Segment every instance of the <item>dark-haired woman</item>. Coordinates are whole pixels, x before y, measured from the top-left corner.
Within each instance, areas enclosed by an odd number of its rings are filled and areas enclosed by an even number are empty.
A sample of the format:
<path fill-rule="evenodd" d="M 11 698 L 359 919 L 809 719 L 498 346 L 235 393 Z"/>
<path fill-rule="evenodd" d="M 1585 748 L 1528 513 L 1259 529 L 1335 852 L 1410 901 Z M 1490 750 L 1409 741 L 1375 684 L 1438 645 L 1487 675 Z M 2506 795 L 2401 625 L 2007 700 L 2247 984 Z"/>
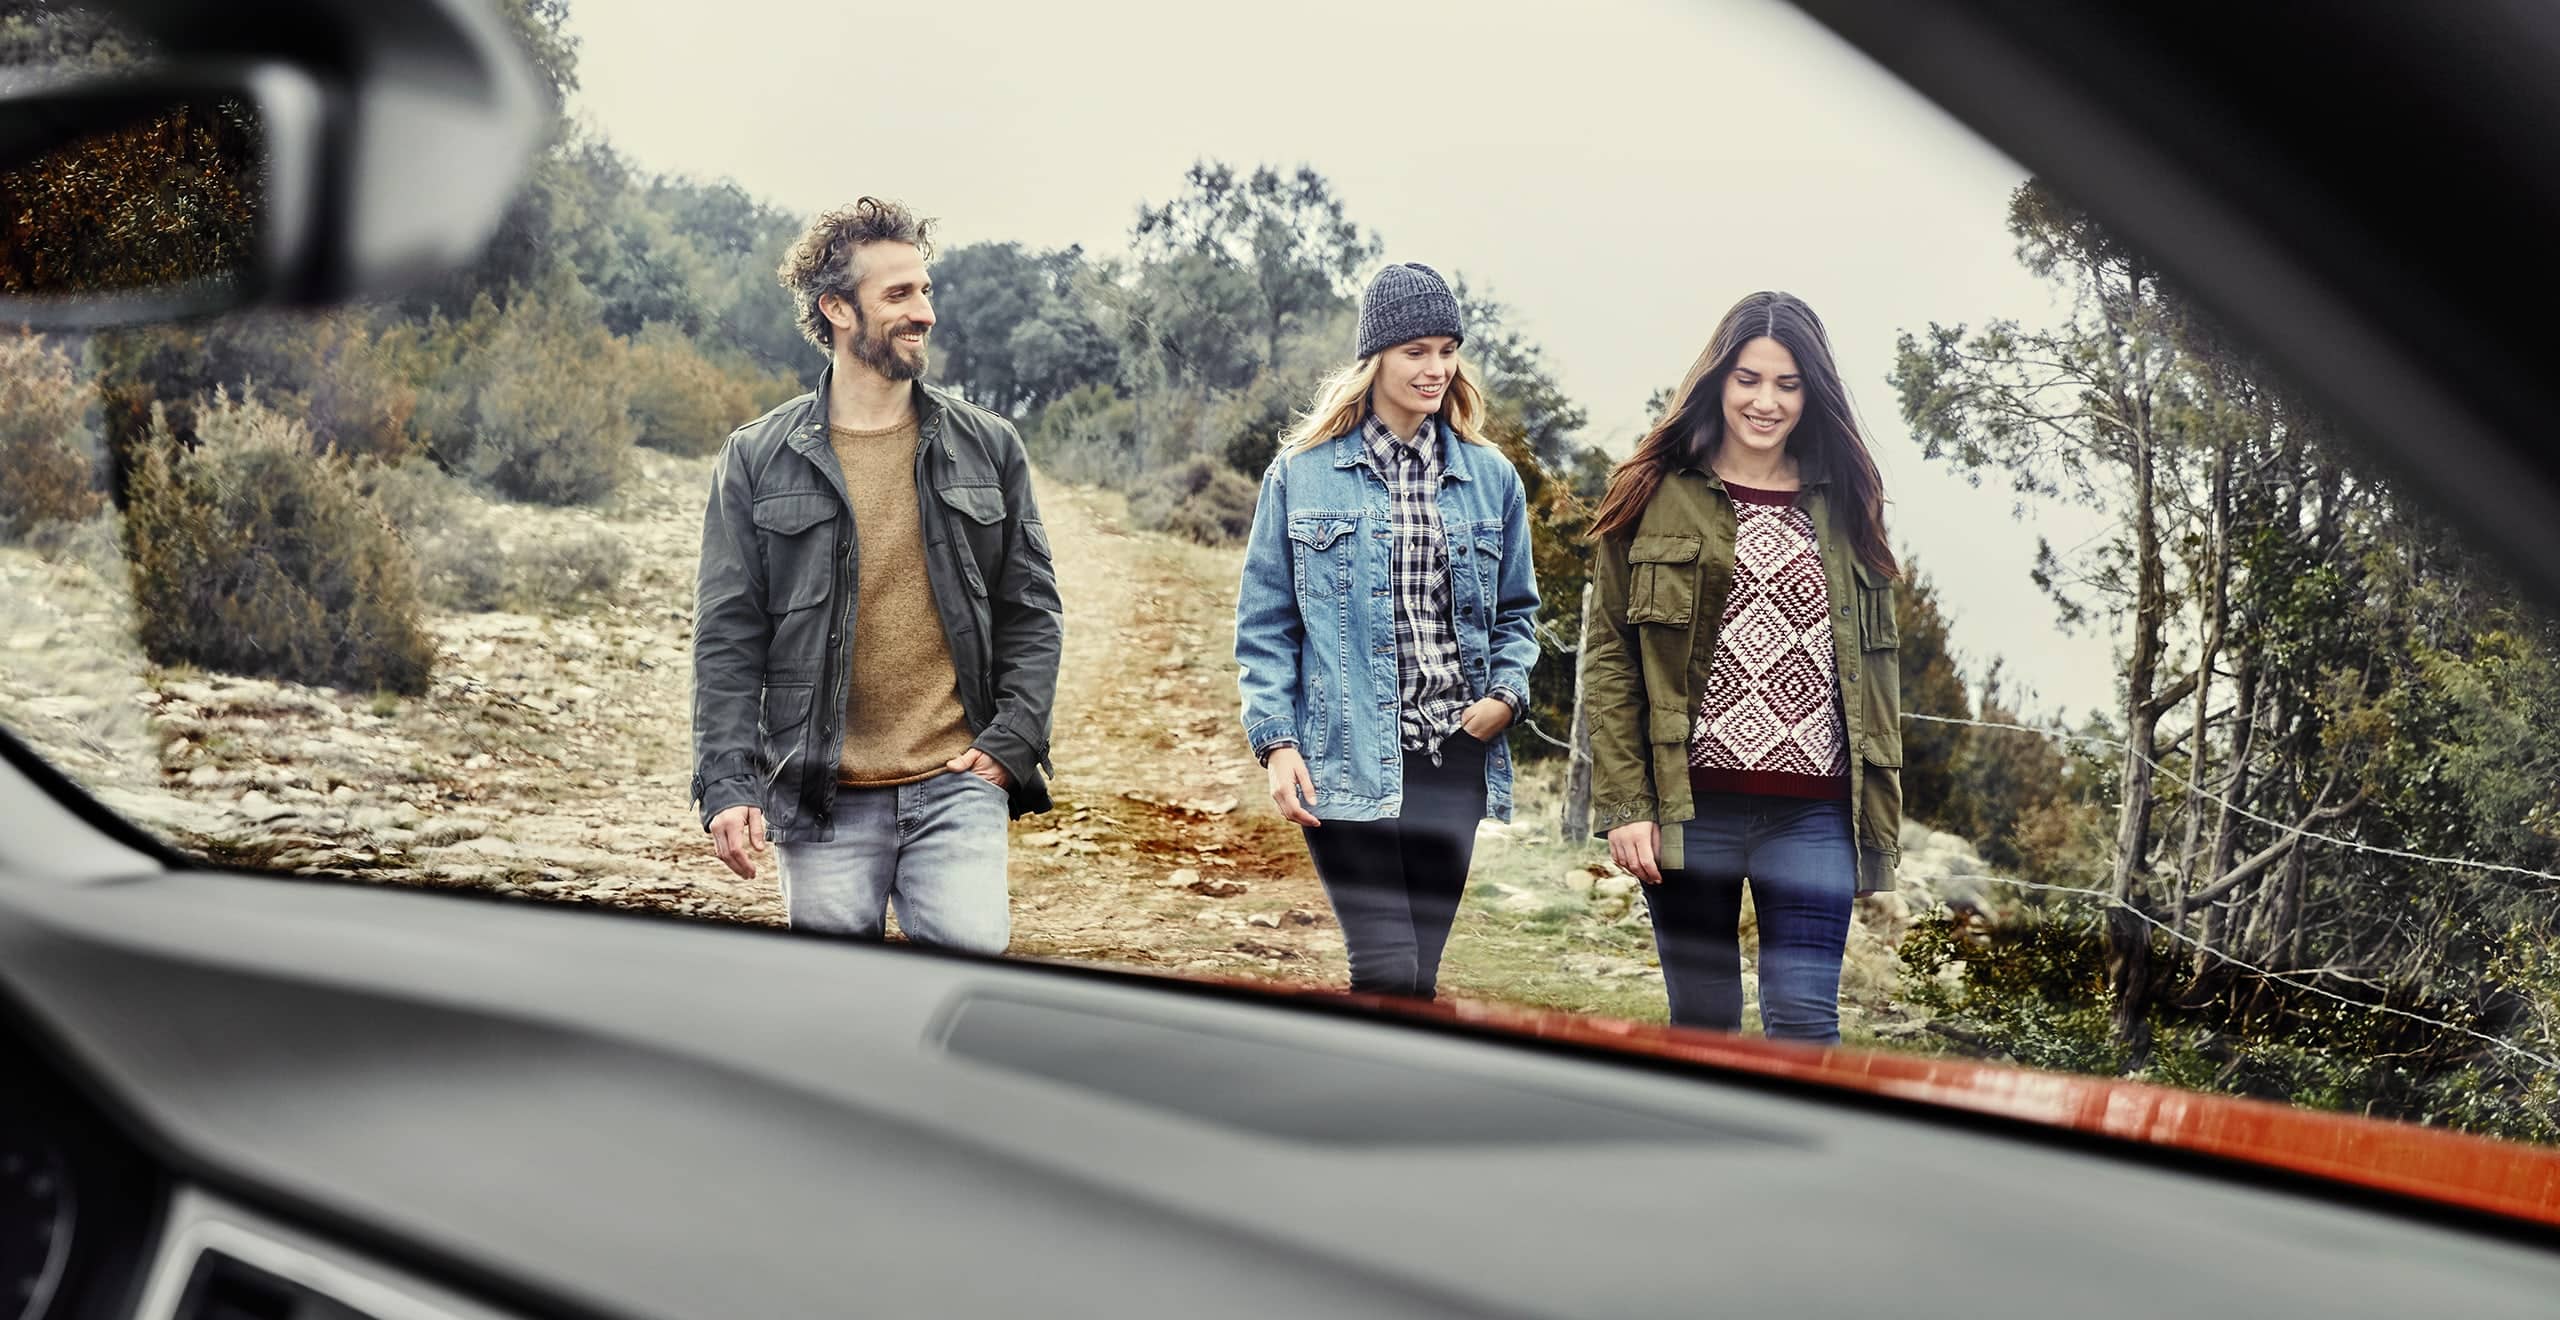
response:
<path fill-rule="evenodd" d="M 1837 1043 L 1839 973 L 1856 894 L 1892 887 L 1901 817 L 1898 643 L 1880 474 L 1860 434 L 1820 319 L 1797 297 L 1762 291 L 1729 311 L 1676 393 L 1673 406 L 1613 473 L 1594 526 L 1594 597 L 1582 662 L 1593 758 L 1594 825 L 1619 863 L 1645 883 L 1674 1024 L 1738 1031 L 1742 1022 L 1739 910 L 1746 883 L 1756 909 L 1762 1025 L 1770 1037 Z"/>

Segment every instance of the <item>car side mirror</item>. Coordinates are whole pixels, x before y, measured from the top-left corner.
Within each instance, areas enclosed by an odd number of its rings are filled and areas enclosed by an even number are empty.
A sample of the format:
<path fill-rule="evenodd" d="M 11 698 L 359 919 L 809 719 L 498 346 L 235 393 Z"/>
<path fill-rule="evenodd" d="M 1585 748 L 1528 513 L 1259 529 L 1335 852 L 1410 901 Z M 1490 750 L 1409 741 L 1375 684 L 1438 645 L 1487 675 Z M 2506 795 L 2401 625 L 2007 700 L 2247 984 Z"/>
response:
<path fill-rule="evenodd" d="M 405 292 L 472 260 L 504 218 L 549 117 L 526 58 L 471 0 L 412 0 L 410 17 L 441 20 L 441 30 L 404 22 L 409 39 L 429 31 L 443 40 L 407 43 L 399 59 L 346 58 L 336 65 L 259 52 L 254 32 L 203 61 L 142 64 L 127 75 L 0 87 L 0 325 L 79 330 L 206 315 L 257 305 L 315 305 Z"/>

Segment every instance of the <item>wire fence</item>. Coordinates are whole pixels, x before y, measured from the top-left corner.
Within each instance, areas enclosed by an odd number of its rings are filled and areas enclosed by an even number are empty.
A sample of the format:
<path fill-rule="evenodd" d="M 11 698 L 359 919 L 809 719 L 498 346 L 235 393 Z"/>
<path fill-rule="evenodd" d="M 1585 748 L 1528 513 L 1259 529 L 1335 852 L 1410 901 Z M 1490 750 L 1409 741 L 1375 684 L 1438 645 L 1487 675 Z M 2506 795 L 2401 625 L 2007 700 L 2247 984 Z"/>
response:
<path fill-rule="evenodd" d="M 2354 998 L 2319 985 L 2306 973 L 2268 968 L 2215 946 L 2111 894 L 2091 888 L 1986 874 L 1966 879 L 2017 890 L 2054 894 L 2126 913 L 2202 957 L 2278 984 L 2359 1010 L 2403 1019 L 2478 1041 L 2498 1051 L 2546 1069 L 2560 1072 L 2560 1058 L 2470 1026 L 2397 1006 Z M 2061 743 L 2129 753 L 2146 763 L 2156 775 L 2203 800 L 2289 837 L 2355 852 L 2409 862 L 2560 884 L 2560 874 L 2509 864 L 2429 854 L 2354 840 L 2267 817 L 2189 780 L 2123 740 L 2034 725 L 1907 713 L 1902 721 L 1940 724 L 2043 737 Z M 1533 719 L 1523 718 L 1519 726 L 1569 756 L 1578 749 L 1546 732 Z M 1570 655 L 1578 649 L 1557 644 L 1542 624 L 1539 639 L 1548 650 Z"/>
<path fill-rule="evenodd" d="M 1904 714 L 1905 720 L 2038 735 L 2058 741 L 2131 752 L 2156 774 L 2201 799 L 2286 835 L 2357 852 L 2408 861 L 2560 883 L 2560 874 L 2513 865 L 2423 853 L 2360 842 L 2286 823 L 2254 812 L 2175 773 L 2154 758 L 2121 740 L 2036 726 L 1928 715 Z"/>

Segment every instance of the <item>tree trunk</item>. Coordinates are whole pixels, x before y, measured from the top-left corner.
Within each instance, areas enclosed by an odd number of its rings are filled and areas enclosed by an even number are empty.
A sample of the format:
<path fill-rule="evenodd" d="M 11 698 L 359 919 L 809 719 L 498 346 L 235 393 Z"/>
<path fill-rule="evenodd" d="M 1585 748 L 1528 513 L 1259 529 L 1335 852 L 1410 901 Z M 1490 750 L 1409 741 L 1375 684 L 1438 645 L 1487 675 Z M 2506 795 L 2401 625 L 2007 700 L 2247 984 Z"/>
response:
<path fill-rule="evenodd" d="M 2231 559 L 2229 540 L 2229 502 L 2232 442 L 2226 434 L 2217 445 L 2210 500 L 2208 528 L 2210 572 L 2203 609 L 2203 639 L 2197 662 L 2193 714 L 2192 747 L 2189 756 L 2186 831 L 2175 901 L 2169 923 L 2173 929 L 2184 929 L 2188 916 L 2185 895 L 2193 891 L 2204 838 L 2203 824 L 2207 805 L 2203 798 L 2211 779 L 2210 698 L 2227 623 Z"/>
<path fill-rule="evenodd" d="M 2227 875 L 2234 863 L 2239 844 L 2235 805 L 2245 801 L 2250 788 L 2250 762 L 2257 725 L 2258 685 L 2257 660 L 2253 651 L 2245 648 L 2240 652 L 2229 773 L 2220 793 L 2224 800 L 2218 808 L 2206 875 Z M 2203 977 L 2210 969 L 2210 951 L 2227 940 L 2238 895 L 2209 910 L 2193 965 L 2194 976 Z"/>
<path fill-rule="evenodd" d="M 2105 957 L 2113 1006 L 2111 1021 L 2114 1037 L 2137 1062 L 2148 1052 L 2146 1008 L 2151 993 L 2150 926 L 2141 916 L 2152 833 L 2154 773 L 2150 752 L 2155 746 L 2160 711 L 2156 699 L 2167 601 L 2157 508 L 2158 440 L 2145 399 L 2129 403 L 2134 533 L 2137 579 L 2136 613 L 2127 682 L 2123 806 L 2111 892 L 2114 903 L 2106 923 Z"/>
<path fill-rule="evenodd" d="M 1590 834 L 1592 805 L 1592 766 L 1584 687 L 1581 672 L 1579 648 L 1588 644 L 1589 618 L 1594 588 L 1587 582 L 1582 591 L 1582 629 L 1577 644 L 1573 708 L 1568 739 L 1569 745 L 1568 777 L 1562 825 L 1563 836 L 1568 843 L 1583 839 Z"/>

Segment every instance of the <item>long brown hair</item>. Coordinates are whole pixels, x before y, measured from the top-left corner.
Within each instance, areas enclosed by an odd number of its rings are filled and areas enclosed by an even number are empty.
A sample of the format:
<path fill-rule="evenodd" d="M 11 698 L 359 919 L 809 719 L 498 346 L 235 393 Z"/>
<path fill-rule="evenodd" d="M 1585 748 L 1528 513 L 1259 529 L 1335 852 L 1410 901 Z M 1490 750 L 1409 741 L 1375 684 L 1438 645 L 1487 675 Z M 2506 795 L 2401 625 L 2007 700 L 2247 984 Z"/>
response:
<path fill-rule="evenodd" d="M 1757 338 L 1773 338 L 1793 355 L 1805 386 L 1808 407 L 1786 443 L 1803 473 L 1828 479 L 1838 497 L 1830 502 L 1843 516 L 1857 558 L 1881 575 L 1896 576 L 1899 570 L 1884 529 L 1882 477 L 1862 436 L 1820 319 L 1800 298 L 1781 292 L 1761 291 L 1745 297 L 1728 312 L 1674 394 L 1673 405 L 1640 440 L 1633 454 L 1614 469 L 1591 531 L 1592 538 L 1629 535 L 1668 473 L 1681 465 L 1709 466 L 1723 438 L 1723 388 L 1743 348 Z"/>

